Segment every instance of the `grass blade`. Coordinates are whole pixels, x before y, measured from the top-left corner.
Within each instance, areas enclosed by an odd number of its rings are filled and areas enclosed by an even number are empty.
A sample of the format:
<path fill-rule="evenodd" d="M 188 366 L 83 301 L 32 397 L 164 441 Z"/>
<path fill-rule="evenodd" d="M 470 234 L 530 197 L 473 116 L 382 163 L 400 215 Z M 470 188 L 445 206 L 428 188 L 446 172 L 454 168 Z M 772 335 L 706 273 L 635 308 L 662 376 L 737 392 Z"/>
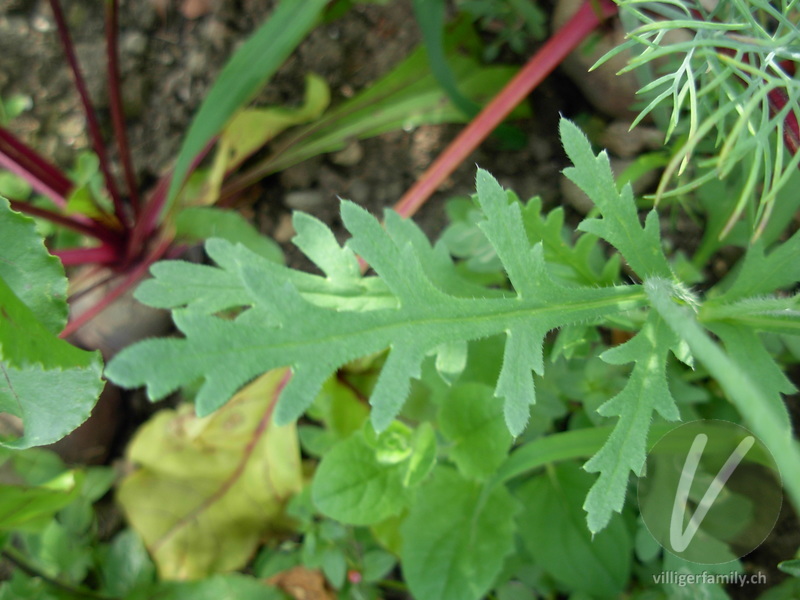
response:
<path fill-rule="evenodd" d="M 271 17 L 234 55 L 225 66 L 197 112 L 185 137 L 178 156 L 164 207 L 160 210 L 162 216 L 174 202 L 189 172 L 192 161 L 222 129 L 232 116 L 259 91 L 312 29 L 328 0 L 283 0 Z"/>

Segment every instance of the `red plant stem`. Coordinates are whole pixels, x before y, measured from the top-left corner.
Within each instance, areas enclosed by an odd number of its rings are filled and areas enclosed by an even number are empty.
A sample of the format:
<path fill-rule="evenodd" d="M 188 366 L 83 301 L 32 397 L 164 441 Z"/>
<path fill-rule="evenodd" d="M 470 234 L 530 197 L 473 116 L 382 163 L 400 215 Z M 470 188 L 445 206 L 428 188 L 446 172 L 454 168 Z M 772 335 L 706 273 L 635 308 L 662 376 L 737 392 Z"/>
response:
<path fill-rule="evenodd" d="M 46 196 L 59 206 L 66 205 L 66 199 L 73 186 L 72 182 L 55 166 L 50 163 L 4 128 L 0 127 L 0 166 L 23 178 L 38 192 Z"/>
<path fill-rule="evenodd" d="M 93 148 L 98 157 L 101 171 L 104 177 L 107 190 L 112 200 L 116 216 L 125 229 L 129 229 L 129 221 L 113 176 L 99 124 L 85 81 L 83 77 L 62 9 L 58 0 L 48 0 L 55 18 L 59 36 L 68 62 L 72 71 L 75 84 L 83 106 Z"/>
<path fill-rule="evenodd" d="M 521 103 L 544 78 L 601 23 L 601 18 L 607 18 L 617 13 L 617 6 L 610 0 L 599 0 L 595 3 L 587 1 L 539 50 L 523 68 L 451 143 L 421 177 L 393 207 L 401 216 L 410 217 L 423 205 L 442 183 L 517 105 Z M 594 3 L 601 9 L 601 16 L 596 13 Z"/>
<path fill-rule="evenodd" d="M 134 257 L 146 238 L 153 234 L 157 227 L 166 200 L 172 174 L 172 172 L 159 180 L 149 199 L 145 204 L 141 213 L 135 224 L 128 241 L 126 257 L 130 260 Z M 190 175 L 213 147 L 217 140 L 215 136 L 194 159 L 188 171 L 186 178 Z"/>
<path fill-rule="evenodd" d="M 82 222 L 76 220 L 68 215 L 63 215 L 56 212 L 43 208 L 37 207 L 27 202 L 23 202 L 14 200 L 10 200 L 11 208 L 16 211 L 30 215 L 34 217 L 41 218 L 74 231 L 94 238 L 105 243 L 110 246 L 118 245 L 120 237 L 115 232 L 103 224 L 95 221 Z"/>
<path fill-rule="evenodd" d="M 128 193 L 135 219 L 138 215 L 140 210 L 139 196 L 127 134 L 122 98 L 118 58 L 118 0 L 107 0 L 105 4 L 108 68 L 108 78 L 110 109 L 113 127 Z"/>
<path fill-rule="evenodd" d="M 172 239 L 167 237 L 162 239 L 143 261 L 125 275 L 119 285 L 112 290 L 94 305 L 69 322 L 58 337 L 64 338 L 69 336 L 101 312 L 138 282 L 146 273 L 151 265 L 162 257 L 171 245 Z"/>
<path fill-rule="evenodd" d="M 790 109 L 784 118 L 783 140 L 785 145 L 790 151 L 792 155 L 796 154 L 800 148 L 800 126 L 798 123 L 797 112 Z M 785 108 L 789 100 L 788 96 L 783 89 L 776 89 L 770 91 L 767 95 L 770 107 L 770 111 L 773 116 L 778 114 L 781 110 Z"/>
<path fill-rule="evenodd" d="M 800 148 L 800 127 L 798 123 L 797 112 L 789 109 L 784 119 L 783 141 L 785 146 L 789 149 L 792 155 L 796 154 Z M 767 93 L 770 116 L 774 117 L 785 108 L 789 100 L 788 96 L 783 89 L 775 88 Z M 796 63 L 790 60 L 784 60 L 779 63 L 780 68 L 784 70 L 787 75 L 794 77 L 796 70 Z M 725 48 L 719 52 L 731 57 L 735 56 L 735 52 L 731 49 Z M 742 59 L 745 63 L 750 64 L 749 56 L 745 55 Z M 740 78 L 745 85 L 747 82 Z"/>
<path fill-rule="evenodd" d="M 137 252 L 143 245 L 145 241 L 156 229 L 159 215 L 166 199 L 170 181 L 171 174 L 161 178 L 152 192 L 149 199 L 145 204 L 130 234 L 125 254 L 125 260 L 128 261 L 135 259 Z"/>
<path fill-rule="evenodd" d="M 100 246 L 87 248 L 75 248 L 60 250 L 52 250 L 50 253 L 59 258 L 65 266 L 72 266 L 93 263 L 105 264 L 115 262 L 119 255 L 118 251 L 114 248 L 105 244 Z"/>

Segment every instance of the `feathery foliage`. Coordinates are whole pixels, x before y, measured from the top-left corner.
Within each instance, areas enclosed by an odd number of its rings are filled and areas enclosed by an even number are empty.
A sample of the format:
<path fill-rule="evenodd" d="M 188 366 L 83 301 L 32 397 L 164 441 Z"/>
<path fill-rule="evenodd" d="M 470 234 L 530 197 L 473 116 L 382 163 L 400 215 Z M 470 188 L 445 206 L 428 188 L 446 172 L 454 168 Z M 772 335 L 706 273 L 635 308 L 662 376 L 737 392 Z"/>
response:
<path fill-rule="evenodd" d="M 794 0 L 704 2 L 700 0 L 648 2 L 624 0 L 618 2 L 622 19 L 628 30 L 628 40 L 601 58 L 599 64 L 624 50 L 635 53 L 623 72 L 635 69 L 647 82 L 640 91 L 647 103 L 633 125 L 651 114 L 665 131 L 667 140 L 679 135 L 680 144 L 665 172 L 656 197 L 683 194 L 714 178 L 741 177 L 740 195 L 722 233 L 723 238 L 750 204 L 755 204 L 756 227 L 754 237 L 759 237 L 772 214 L 776 195 L 800 165 L 800 82 L 795 73 L 800 47 L 800 5 Z M 681 175 L 691 165 L 691 175 L 674 189 L 666 191 L 672 177 Z"/>

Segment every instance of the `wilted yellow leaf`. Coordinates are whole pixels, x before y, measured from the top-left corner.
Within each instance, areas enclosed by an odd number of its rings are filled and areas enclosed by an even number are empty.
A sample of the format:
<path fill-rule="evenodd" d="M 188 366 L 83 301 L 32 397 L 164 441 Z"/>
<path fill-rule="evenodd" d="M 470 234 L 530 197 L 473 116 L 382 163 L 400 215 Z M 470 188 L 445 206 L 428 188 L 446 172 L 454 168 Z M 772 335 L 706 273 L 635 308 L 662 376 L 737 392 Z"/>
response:
<path fill-rule="evenodd" d="M 290 127 L 315 120 L 325 111 L 330 101 L 330 91 L 325 80 L 314 74 L 309 74 L 306 78 L 306 91 L 303 105 L 295 108 L 275 107 L 244 109 L 237 113 L 226 126 L 220 137 L 213 164 L 209 172 L 201 198 L 189 198 L 186 203 L 207 205 L 216 202 L 222 181 L 227 173 L 239 166 L 246 159 L 278 135 Z"/>
<path fill-rule="evenodd" d="M 206 418 L 197 418 L 191 405 L 159 412 L 139 430 L 128 451 L 129 459 L 140 467 L 119 487 L 118 498 L 130 522 L 143 538 L 158 567 L 161 577 L 167 579 L 197 579 L 216 572 L 232 571 L 244 566 L 261 541 L 279 525 L 286 500 L 302 487 L 300 455 L 295 426 L 276 427 L 271 417 L 278 397 L 289 376 L 287 369 L 269 371 L 243 389 L 218 411 Z"/>

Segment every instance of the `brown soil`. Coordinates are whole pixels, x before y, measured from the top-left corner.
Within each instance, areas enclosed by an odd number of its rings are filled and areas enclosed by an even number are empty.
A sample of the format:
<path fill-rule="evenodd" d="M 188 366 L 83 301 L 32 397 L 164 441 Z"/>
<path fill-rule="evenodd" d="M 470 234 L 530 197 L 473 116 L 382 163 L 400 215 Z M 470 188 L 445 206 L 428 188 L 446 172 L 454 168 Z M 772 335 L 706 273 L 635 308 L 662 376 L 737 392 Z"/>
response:
<path fill-rule="evenodd" d="M 150 184 L 171 165 L 189 122 L 230 53 L 269 15 L 273 0 L 197 1 L 148 0 L 122 4 L 120 22 L 120 56 L 126 112 L 134 161 L 140 181 Z M 287 193 L 311 191 L 315 201 L 302 207 L 336 227 L 339 196 L 359 202 L 377 214 L 396 202 L 458 131 L 458 126 L 423 126 L 412 132 L 393 132 L 357 144 L 353 151 L 362 157 L 355 161 L 326 156 L 308 161 L 262 182 L 251 213 L 261 230 L 284 242 L 289 239 Z M 0 7 L 0 97 L 22 94 L 31 97 L 32 107 L 9 124 L 12 131 L 64 169 L 73 167 L 77 151 L 89 147 L 80 104 L 71 83 L 47 0 L 7 0 Z M 420 37 L 409 1 L 396 1 L 387 5 L 357 4 L 341 18 L 315 29 L 257 98 L 259 104 L 293 105 L 301 100 L 305 75 L 310 71 L 322 75 L 331 87 L 334 104 L 349 98 L 389 71 L 419 43 Z M 523 148 L 504 152 L 499 141 L 491 138 L 463 164 L 417 218 L 427 232 L 434 236 L 444 224 L 443 201 L 448 196 L 472 193 L 475 164 L 486 168 L 523 197 L 539 194 L 552 203 L 557 200 L 561 150 L 554 134 L 559 111 L 568 115 L 585 106 L 578 93 L 558 75 L 537 91 L 531 99 L 538 118 L 520 125 L 528 140 Z M 73 0 L 63 3 L 92 97 L 108 130 L 109 126 L 102 13 L 89 11 L 84 3 Z"/>

